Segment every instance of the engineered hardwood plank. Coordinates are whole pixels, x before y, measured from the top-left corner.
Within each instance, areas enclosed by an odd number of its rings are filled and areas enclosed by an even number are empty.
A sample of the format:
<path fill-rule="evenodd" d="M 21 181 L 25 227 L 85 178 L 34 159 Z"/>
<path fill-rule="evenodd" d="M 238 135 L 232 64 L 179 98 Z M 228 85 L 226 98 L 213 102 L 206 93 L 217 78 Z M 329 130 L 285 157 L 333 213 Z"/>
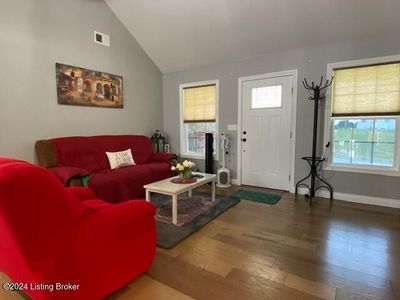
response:
<path fill-rule="evenodd" d="M 355 293 L 347 290 L 339 289 L 337 289 L 336 294 L 336 300 L 385 300 L 390 299 L 385 296 L 380 297 L 378 296 Z"/>
<path fill-rule="evenodd" d="M 329 264 L 319 260 L 312 256 L 306 251 L 293 251 L 293 249 L 283 249 L 278 246 L 274 248 L 270 244 L 266 244 L 262 241 L 257 240 L 245 239 L 223 235 L 217 235 L 215 238 L 255 253 L 264 253 L 266 252 L 270 255 L 274 255 L 277 257 L 274 267 L 283 272 L 292 273 L 314 281 L 321 281 L 333 286 L 337 286 L 357 292 L 363 293 L 363 292 L 379 296 L 387 294 L 389 287 L 389 282 L 383 278 L 351 270 L 338 266 Z"/>
<path fill-rule="evenodd" d="M 247 290 L 252 291 L 253 295 L 262 299 L 284 300 L 285 299 L 305 300 L 324 299 L 309 293 L 292 288 L 266 279 L 262 277 L 251 274 L 238 269 L 235 269 L 228 275 L 227 280 L 239 284 Z"/>
<path fill-rule="evenodd" d="M 226 280 L 225 278 L 196 266 L 183 261 L 178 258 L 173 258 L 165 254 L 159 253 L 156 258 L 152 268 L 149 272 L 149 275 L 156 280 L 165 284 L 195 299 L 202 300 L 220 299 L 223 300 L 233 300 L 252 299 L 257 300 L 262 298 L 253 295 L 252 291 L 248 290 L 241 285 L 240 282 L 234 282 Z"/>
<path fill-rule="evenodd" d="M 118 296 L 118 300 L 168 300 L 172 299 L 177 300 L 194 300 L 190 297 L 168 286 L 153 279 L 147 275 L 143 275 L 135 281 L 129 285 L 127 289 L 122 293 Z"/>
<path fill-rule="evenodd" d="M 292 274 L 288 274 L 284 283 L 284 285 L 297 290 L 316 296 L 322 298 L 326 300 L 335 300 L 336 296 L 336 288 L 327 285 L 316 281 L 312 281 Z"/>
<path fill-rule="evenodd" d="M 302 248 L 300 249 L 308 250 L 312 252 L 315 252 L 317 245 L 314 243 L 309 242 L 299 239 L 297 239 L 280 234 L 277 234 L 269 232 L 262 231 L 260 232 L 251 233 L 247 233 L 244 235 L 251 237 L 264 240 L 273 242 L 278 244 L 282 244 L 289 247 Z"/>
<path fill-rule="evenodd" d="M 390 288 L 389 282 L 383 278 L 344 268 L 339 266 L 328 264 L 315 264 L 291 258 L 278 258 L 274 267 L 282 271 L 286 271 L 308 279 L 323 282 L 328 285 L 332 286 L 356 293 L 379 297 L 389 294 Z"/>
<path fill-rule="evenodd" d="M 249 253 L 233 246 L 214 239 L 197 235 L 194 239 L 189 240 L 181 246 L 177 246 L 180 252 L 178 255 L 179 258 L 187 262 L 198 266 L 202 268 L 216 273 L 224 277 L 231 271 L 233 267 L 239 268 L 245 270 L 257 271 L 267 267 L 271 267 L 274 263 L 276 259 L 265 256 L 260 256 Z"/>
<path fill-rule="evenodd" d="M 284 244 L 279 243 L 267 239 L 259 238 L 258 236 L 250 234 L 244 234 L 241 236 L 234 236 L 218 234 L 213 238 L 229 244 L 230 244 L 236 247 L 240 248 L 245 252 L 247 248 L 250 251 L 269 256 L 277 258 L 289 256 L 289 257 L 293 257 L 296 259 L 300 259 L 305 260 L 312 263 L 318 263 L 319 259 L 315 256 L 313 252 L 309 250 L 295 247 L 290 247 Z"/>
<path fill-rule="evenodd" d="M 157 252 L 162 253 L 163 253 L 172 257 L 176 257 L 178 255 L 176 251 L 174 251 L 174 248 L 170 249 L 166 249 L 158 247 L 156 248 Z"/>
<path fill-rule="evenodd" d="M 289 256 L 296 256 L 300 259 L 311 260 L 315 262 L 321 261 L 355 270 L 369 274 L 379 276 L 383 276 L 388 272 L 394 273 L 399 271 L 397 267 L 391 264 L 392 261 L 385 256 L 357 255 L 350 255 L 344 251 L 338 250 L 337 251 L 328 245 L 327 247 L 323 246 L 316 252 L 314 246 L 308 245 L 310 246 L 303 247 L 307 242 L 302 243 L 298 240 L 287 237 L 283 235 L 279 235 L 268 233 L 264 235 L 263 234 L 245 233 L 244 236 L 248 238 L 246 241 L 253 241 L 257 238 L 268 249 L 268 253 L 272 251 L 273 255 L 285 253 Z M 359 253 L 366 253 L 362 251 L 362 247 L 359 247 Z M 301 250 L 293 249 L 297 247 Z M 393 258 L 395 262 L 398 259 Z M 313 250 L 311 252 L 307 250 Z"/>
<path fill-rule="evenodd" d="M 22 292 L 8 291 L 1 287 L 4 285 L 2 284 L 11 282 L 11 281 L 5 274 L 0 272 L 0 300 L 22 300 L 29 299 L 29 297 L 23 293 Z"/>
<path fill-rule="evenodd" d="M 400 299 L 400 278 L 396 278 L 395 280 L 391 280 L 390 282 L 391 296 L 391 300 L 396 300 Z"/>

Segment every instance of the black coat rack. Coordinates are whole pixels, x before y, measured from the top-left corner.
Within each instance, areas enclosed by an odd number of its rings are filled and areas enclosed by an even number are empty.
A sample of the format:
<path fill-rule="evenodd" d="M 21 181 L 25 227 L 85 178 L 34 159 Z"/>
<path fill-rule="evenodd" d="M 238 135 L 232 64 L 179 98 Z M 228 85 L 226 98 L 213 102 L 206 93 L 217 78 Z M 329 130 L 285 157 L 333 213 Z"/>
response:
<path fill-rule="evenodd" d="M 326 159 L 323 157 L 317 157 L 316 154 L 317 141 L 318 119 L 318 111 L 320 99 L 321 100 L 325 99 L 325 96 L 320 95 L 332 84 L 333 78 L 323 83 L 323 76 L 321 76 L 320 84 L 316 85 L 313 81 L 310 86 L 305 77 L 302 83 L 304 88 L 308 90 L 313 92 L 313 96 L 311 96 L 307 99 L 314 101 L 314 112 L 313 135 L 312 152 L 312 156 L 301 157 L 303 160 L 307 161 L 310 167 L 310 171 L 308 175 L 296 183 L 295 192 L 297 196 L 298 188 L 302 186 L 307 188 L 309 190 L 309 194 L 306 194 L 306 197 L 309 197 L 309 203 L 311 206 L 312 198 L 314 198 L 317 190 L 323 188 L 327 189 L 330 193 L 330 198 L 332 201 L 333 195 L 333 190 L 331 186 L 324 180 L 319 176 L 318 171 L 319 165 Z M 304 182 L 310 177 L 310 185 L 308 185 Z M 325 147 L 329 147 L 329 142 Z M 318 187 L 316 184 L 318 179 Z"/>

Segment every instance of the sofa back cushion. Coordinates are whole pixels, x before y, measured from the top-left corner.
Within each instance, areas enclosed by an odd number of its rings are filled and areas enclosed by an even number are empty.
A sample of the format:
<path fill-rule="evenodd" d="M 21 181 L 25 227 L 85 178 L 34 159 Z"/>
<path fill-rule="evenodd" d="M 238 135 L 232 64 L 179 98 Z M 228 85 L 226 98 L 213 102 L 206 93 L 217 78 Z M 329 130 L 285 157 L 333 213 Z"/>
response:
<path fill-rule="evenodd" d="M 90 172 L 96 172 L 102 170 L 110 169 L 110 166 L 105 152 L 116 152 L 131 149 L 135 163 L 138 164 L 144 164 L 150 157 L 152 152 L 152 148 L 150 140 L 148 137 L 139 135 L 107 135 L 108 136 L 74 137 L 68 137 L 51 139 L 55 149 L 59 165 L 62 166 L 71 166 L 85 169 Z"/>

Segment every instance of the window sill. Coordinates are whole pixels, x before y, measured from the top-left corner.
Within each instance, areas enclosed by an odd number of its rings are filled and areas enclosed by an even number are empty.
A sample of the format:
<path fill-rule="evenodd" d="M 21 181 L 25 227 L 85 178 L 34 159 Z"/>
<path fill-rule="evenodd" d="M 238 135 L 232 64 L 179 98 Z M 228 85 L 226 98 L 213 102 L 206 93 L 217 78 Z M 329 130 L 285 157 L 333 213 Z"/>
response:
<path fill-rule="evenodd" d="M 205 160 L 205 155 L 198 155 L 186 153 L 181 153 L 179 156 L 183 158 L 196 159 L 201 160 Z M 214 160 L 218 160 L 218 158 L 216 154 L 214 154 L 213 157 Z"/>
<path fill-rule="evenodd" d="M 355 167 L 350 167 L 334 165 L 327 165 L 322 168 L 326 171 L 343 172 L 356 173 L 369 174 L 387 176 L 396 177 L 400 177 L 400 173 L 399 169 L 392 168 L 386 169 L 371 168 Z"/>

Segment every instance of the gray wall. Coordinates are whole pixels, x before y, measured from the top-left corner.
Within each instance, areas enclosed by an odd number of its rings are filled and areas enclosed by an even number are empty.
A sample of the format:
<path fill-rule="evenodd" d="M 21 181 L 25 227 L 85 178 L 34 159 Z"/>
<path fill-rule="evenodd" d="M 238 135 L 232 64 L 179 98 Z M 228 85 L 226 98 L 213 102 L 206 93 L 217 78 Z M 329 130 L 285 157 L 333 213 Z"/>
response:
<path fill-rule="evenodd" d="M 163 74 L 164 126 L 164 130 L 172 147 L 172 150 L 179 153 L 180 146 L 179 135 L 179 119 L 177 115 L 179 104 L 179 95 L 178 84 L 183 83 L 215 79 L 220 79 L 220 110 L 219 114 L 220 128 L 229 134 L 232 139 L 231 163 L 229 167 L 233 170 L 232 178 L 236 178 L 237 132 L 230 132 L 225 129 L 228 124 L 237 124 L 238 82 L 239 77 L 294 69 L 298 69 L 300 80 L 305 77 L 317 81 L 321 75 L 326 75 L 328 63 L 398 54 L 400 53 L 400 39 L 396 36 L 386 36 L 384 37 L 359 41 L 349 41 L 327 45 L 308 47 L 280 53 L 268 54 L 254 58 L 216 65 L 198 68 L 186 71 Z M 337 172 L 326 172 L 324 175 L 333 186 L 336 192 L 400 199 L 400 178 L 374 175 Z M 296 148 L 295 177 L 296 181 L 307 174 L 307 167 L 301 157 L 311 154 L 313 112 L 311 103 L 307 99 L 308 95 L 298 81 L 297 119 L 296 128 Z M 323 123 L 321 123 L 321 137 Z M 319 142 L 322 146 L 322 137 Z"/>
<path fill-rule="evenodd" d="M 0 156 L 14 157 L 34 161 L 34 142 L 39 139 L 54 137 L 76 135 L 115 134 L 144 134 L 149 135 L 156 129 L 162 127 L 162 74 L 139 45 L 102 0 L 3 0 L 1 4 L 0 15 Z M 124 109 L 101 108 L 58 105 L 56 95 L 55 66 L 56 62 L 122 75 L 124 80 L 125 105 Z M 93 30 L 109 34 L 111 38 L 111 48 L 93 43 Z"/>

